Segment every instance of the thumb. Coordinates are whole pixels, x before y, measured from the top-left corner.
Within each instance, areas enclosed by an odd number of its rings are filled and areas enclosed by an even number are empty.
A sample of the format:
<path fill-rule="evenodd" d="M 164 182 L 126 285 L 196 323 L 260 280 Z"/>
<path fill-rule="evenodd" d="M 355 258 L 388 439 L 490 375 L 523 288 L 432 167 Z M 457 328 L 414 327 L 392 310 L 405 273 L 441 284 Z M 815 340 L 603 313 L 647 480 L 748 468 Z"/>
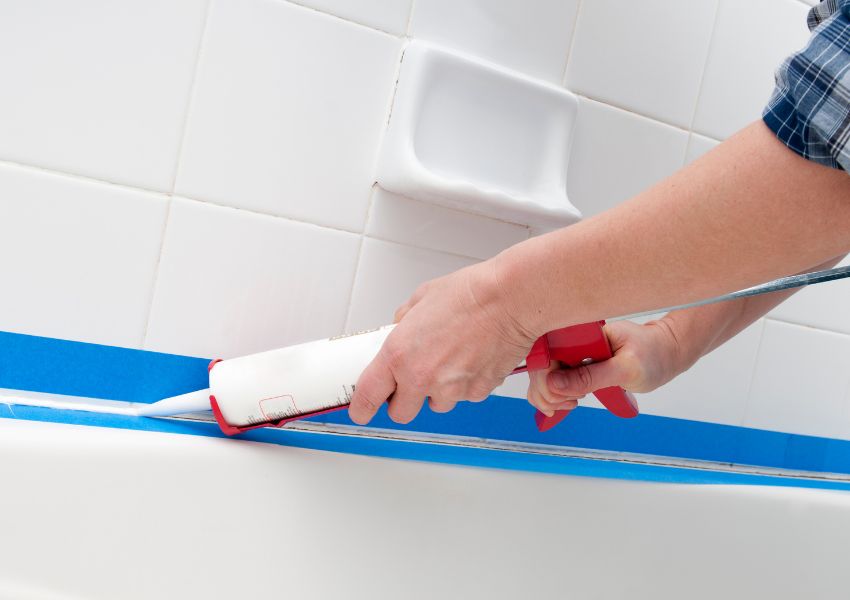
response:
<path fill-rule="evenodd" d="M 567 368 L 555 370 L 549 373 L 547 377 L 547 385 L 553 393 L 560 395 L 581 396 L 606 387 L 622 385 L 628 380 L 628 375 L 622 360 L 620 360 L 616 357 L 598 363 L 594 363 L 573 368 Z"/>

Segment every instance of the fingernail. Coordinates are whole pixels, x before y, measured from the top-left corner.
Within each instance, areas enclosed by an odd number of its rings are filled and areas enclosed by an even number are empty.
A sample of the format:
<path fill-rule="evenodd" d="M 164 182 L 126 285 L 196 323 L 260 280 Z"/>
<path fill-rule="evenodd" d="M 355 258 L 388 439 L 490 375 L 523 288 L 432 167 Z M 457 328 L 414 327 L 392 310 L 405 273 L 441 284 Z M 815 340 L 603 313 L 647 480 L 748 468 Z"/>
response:
<path fill-rule="evenodd" d="M 567 378 L 565 374 L 561 372 L 557 371 L 553 371 L 550 375 L 551 381 L 554 387 L 560 390 L 566 389 L 567 385 Z"/>

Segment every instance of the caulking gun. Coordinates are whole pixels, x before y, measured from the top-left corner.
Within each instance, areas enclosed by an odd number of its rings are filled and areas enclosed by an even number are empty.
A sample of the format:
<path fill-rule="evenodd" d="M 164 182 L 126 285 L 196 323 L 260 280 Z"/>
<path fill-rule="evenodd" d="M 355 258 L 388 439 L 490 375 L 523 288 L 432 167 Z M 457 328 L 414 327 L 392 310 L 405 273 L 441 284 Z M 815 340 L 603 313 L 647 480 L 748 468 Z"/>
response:
<path fill-rule="evenodd" d="M 213 361 L 209 368 L 209 388 L 166 399 L 138 408 L 136 414 L 143 416 L 168 416 L 211 409 L 221 429 L 227 434 L 235 434 L 259 427 L 282 426 L 288 422 L 341 409 L 349 405 L 358 376 L 376 355 L 394 326 L 390 325 L 373 330 L 316 341 L 231 359 Z M 605 320 L 563 328 L 546 334 L 536 341 L 524 361 L 513 370 L 512 374 L 548 368 L 551 361 L 557 361 L 569 369 L 611 358 L 612 352 L 603 328 Z M 831 269 L 782 278 L 743 290 L 692 303 L 618 317 L 612 320 L 629 319 L 815 284 L 850 277 L 850 265 Z M 617 386 L 595 390 L 594 395 L 607 409 L 618 417 L 630 418 L 638 415 L 638 406 L 632 394 Z M 538 411 L 534 418 L 541 432 L 550 429 L 568 415 L 570 411 L 557 411 L 551 418 Z"/>

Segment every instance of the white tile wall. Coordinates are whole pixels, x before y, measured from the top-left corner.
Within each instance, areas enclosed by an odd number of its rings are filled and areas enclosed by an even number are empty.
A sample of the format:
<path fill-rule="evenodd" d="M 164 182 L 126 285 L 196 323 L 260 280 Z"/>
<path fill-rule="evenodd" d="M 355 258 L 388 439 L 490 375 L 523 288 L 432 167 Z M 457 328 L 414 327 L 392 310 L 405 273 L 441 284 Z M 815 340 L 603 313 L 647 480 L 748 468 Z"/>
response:
<path fill-rule="evenodd" d="M 566 86 L 573 91 L 683 127 L 689 127 L 694 113 L 718 0 L 643 0 L 639 2 L 625 2 L 621 0 L 593 0 L 582 3 L 566 77 Z"/>
<path fill-rule="evenodd" d="M 148 349 L 213 358 L 223 358 L 255 352 L 336 334 L 343 328 L 360 240 L 353 234 L 183 199 L 175 199 L 171 207 L 145 345 Z"/>
<path fill-rule="evenodd" d="M 806 14 L 809 8 L 797 0 L 720 0 L 716 24 L 693 125 L 694 130 L 718 139 L 724 139 L 751 122 L 758 119 L 774 88 L 774 72 L 784 58 L 804 45 L 809 33 L 806 24 Z M 753 35 L 753 23 L 758 23 L 764 34 Z"/>
<path fill-rule="evenodd" d="M 674 172 L 682 166 L 688 141 L 688 132 L 591 100 L 581 99 L 568 171 L 568 198 L 586 217 L 596 214 L 616 205 Z"/>
<path fill-rule="evenodd" d="M 426 39 L 569 88 L 582 96 L 568 174 L 568 196 L 588 216 L 615 205 L 690 162 L 759 114 L 780 59 L 805 41 L 805 2 L 794 0 L 656 0 L 470 1 L 426 0 L 201 0 L 106 3 L 37 0 L 0 6 L 0 224 L 0 278 L 10 293 L 0 294 L 0 329 L 207 356 L 228 356 L 385 323 L 419 283 L 483 259 L 528 236 L 527 228 L 393 196 L 373 187 L 375 155 L 385 128 L 406 35 Z M 750 329 L 663 389 L 642 398 L 644 412 L 809 433 L 847 435 L 849 336 L 847 285 L 835 283 L 801 293 Z M 507 388 L 515 395 L 523 394 L 522 378 Z"/>
<path fill-rule="evenodd" d="M 0 165 L 0 271 L 3 291 L 0 295 L 0 330 L 125 346 L 138 346 L 142 339 L 165 219 L 167 199 L 161 195 L 53 174 L 33 169 Z"/>
<path fill-rule="evenodd" d="M 371 210 L 366 232 L 371 237 L 404 244 L 482 259 L 490 258 L 506 248 L 528 238 L 529 230 L 525 227 L 414 200 L 388 192 L 376 186 L 374 191 Z"/>
<path fill-rule="evenodd" d="M 176 188 L 179 195 L 351 230 L 363 230 L 379 138 L 387 118 L 402 42 L 391 36 L 280 0 L 216 0 L 210 15 Z"/>
<path fill-rule="evenodd" d="M 35 0 L 0 3 L 0 140 L 0 160 L 9 160 L 156 190 L 171 191 L 175 165 L 208 0 L 129 0 L 122 2 Z"/>
<path fill-rule="evenodd" d="M 345 19 L 400 36 L 406 32 L 410 15 L 412 0 L 296 0 L 296 3 L 338 16 Z"/>
<path fill-rule="evenodd" d="M 754 373 L 750 397 L 744 422 L 746 426 L 771 430 L 850 439 L 850 412 L 848 390 L 850 386 L 850 370 L 847 365 L 850 354 L 850 336 L 767 320 Z"/>
<path fill-rule="evenodd" d="M 470 258 L 366 238 L 362 247 L 346 330 L 351 331 L 371 328 L 391 323 L 396 309 L 411 296 L 419 284 L 477 262 Z"/>
<path fill-rule="evenodd" d="M 760 320 L 743 331 L 731 340 L 699 361 L 686 373 L 651 393 L 637 395 L 642 413 L 733 425 L 741 425 L 747 405 L 749 391 L 765 320 Z"/>
<path fill-rule="evenodd" d="M 466 0 L 459 2 L 452 0 L 416 0 L 411 26 L 411 36 L 457 49 L 555 83 L 560 83 L 563 77 L 579 4 L 579 0 L 537 0 L 531 5 L 523 0 Z"/>

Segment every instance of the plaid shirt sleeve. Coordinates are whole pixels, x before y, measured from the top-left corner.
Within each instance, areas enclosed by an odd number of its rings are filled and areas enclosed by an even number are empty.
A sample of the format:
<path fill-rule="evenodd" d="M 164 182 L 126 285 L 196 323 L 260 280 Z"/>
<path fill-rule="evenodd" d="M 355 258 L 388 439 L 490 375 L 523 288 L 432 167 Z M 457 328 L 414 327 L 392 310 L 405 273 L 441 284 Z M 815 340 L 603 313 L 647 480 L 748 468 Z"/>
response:
<path fill-rule="evenodd" d="M 835 168 L 850 172 L 850 0 L 825 0 L 809 11 L 808 24 L 813 33 L 805 48 L 787 58 L 776 72 L 776 88 L 763 114 L 763 120 L 784 144 L 807 159 Z"/>

